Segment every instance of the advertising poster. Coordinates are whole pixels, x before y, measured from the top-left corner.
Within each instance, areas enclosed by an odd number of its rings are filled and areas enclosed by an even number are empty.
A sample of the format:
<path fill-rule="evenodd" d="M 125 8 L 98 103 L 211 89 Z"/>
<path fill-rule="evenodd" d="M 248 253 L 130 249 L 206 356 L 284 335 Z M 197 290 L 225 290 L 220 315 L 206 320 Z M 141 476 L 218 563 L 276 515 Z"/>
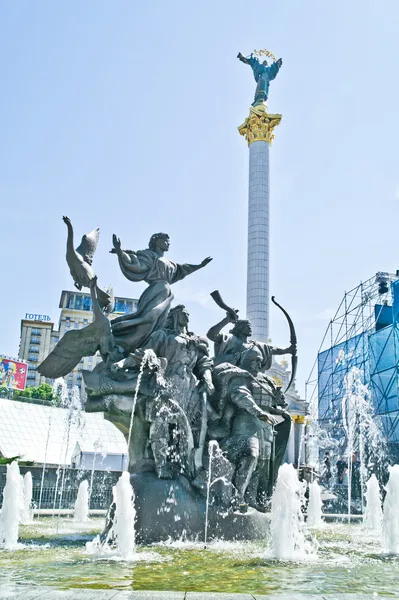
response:
<path fill-rule="evenodd" d="M 28 367 L 27 363 L 1 357 L 0 355 L 0 387 L 5 387 L 9 389 L 21 390 L 21 391 L 25 390 Z"/>

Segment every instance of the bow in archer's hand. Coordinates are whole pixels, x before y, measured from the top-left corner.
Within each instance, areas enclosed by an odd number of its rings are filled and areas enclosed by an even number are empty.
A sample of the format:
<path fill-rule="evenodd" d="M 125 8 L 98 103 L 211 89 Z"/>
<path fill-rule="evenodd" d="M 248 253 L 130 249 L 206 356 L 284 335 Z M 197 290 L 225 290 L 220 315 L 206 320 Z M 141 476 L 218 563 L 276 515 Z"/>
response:
<path fill-rule="evenodd" d="M 274 304 L 283 312 L 288 322 L 290 330 L 290 342 L 292 350 L 291 366 L 291 377 L 286 389 L 284 393 L 288 391 L 294 381 L 296 375 L 298 358 L 297 353 L 297 338 L 295 330 L 294 325 L 291 318 L 285 309 L 281 305 L 277 303 L 274 296 L 272 296 L 271 299 Z"/>

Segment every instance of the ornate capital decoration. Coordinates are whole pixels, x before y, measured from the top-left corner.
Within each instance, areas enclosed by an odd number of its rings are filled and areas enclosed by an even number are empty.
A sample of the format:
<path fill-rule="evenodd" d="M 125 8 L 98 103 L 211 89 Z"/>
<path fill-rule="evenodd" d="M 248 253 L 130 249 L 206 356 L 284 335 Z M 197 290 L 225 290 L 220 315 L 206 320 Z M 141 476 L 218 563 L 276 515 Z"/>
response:
<path fill-rule="evenodd" d="M 307 424 L 309 423 L 309 419 L 307 415 L 291 415 L 292 421 L 298 424 Z"/>
<path fill-rule="evenodd" d="M 250 108 L 249 116 L 242 125 L 238 127 L 239 133 L 245 137 L 249 145 L 256 141 L 265 141 L 271 145 L 274 138 L 274 128 L 280 124 L 282 118 L 282 114 L 268 114 L 266 105 L 260 105 Z"/>

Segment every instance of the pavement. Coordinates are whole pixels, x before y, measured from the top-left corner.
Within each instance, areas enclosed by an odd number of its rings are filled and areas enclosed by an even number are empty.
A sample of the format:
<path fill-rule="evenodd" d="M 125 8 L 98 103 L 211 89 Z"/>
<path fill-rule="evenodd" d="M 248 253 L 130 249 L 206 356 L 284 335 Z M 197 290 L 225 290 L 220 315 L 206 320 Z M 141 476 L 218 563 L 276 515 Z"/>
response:
<path fill-rule="evenodd" d="M 125 591 L 98 589 L 88 589 L 76 588 L 65 590 L 60 590 L 50 587 L 45 587 L 21 585 L 11 585 L 0 588 L 0 600 L 81 600 L 388 600 L 388 597 L 371 594 L 337 594 L 319 595 L 300 594 L 280 595 L 244 594 L 196 592 L 172 591 Z"/>

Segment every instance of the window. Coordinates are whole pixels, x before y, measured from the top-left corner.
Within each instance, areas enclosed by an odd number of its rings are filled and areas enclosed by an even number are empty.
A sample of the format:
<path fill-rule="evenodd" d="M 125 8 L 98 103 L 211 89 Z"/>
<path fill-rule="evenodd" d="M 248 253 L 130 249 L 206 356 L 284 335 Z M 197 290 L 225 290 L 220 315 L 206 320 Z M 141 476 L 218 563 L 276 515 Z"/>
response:
<path fill-rule="evenodd" d="M 39 347 L 37 346 L 31 345 L 29 348 L 29 352 L 34 353 L 39 353 Z"/>
<path fill-rule="evenodd" d="M 82 309 L 86 311 L 90 311 L 92 307 L 91 297 L 83 297 L 82 300 Z"/>
<path fill-rule="evenodd" d="M 31 334 L 30 343 L 33 344 L 40 344 L 40 340 L 41 341 L 39 337 L 35 337 L 32 335 Z"/>
<path fill-rule="evenodd" d="M 36 374 L 34 373 L 28 373 L 27 378 L 27 380 L 34 380 L 36 378 Z"/>
<path fill-rule="evenodd" d="M 34 329 L 36 328 L 32 329 L 31 334 L 34 335 L 41 336 L 41 330 L 39 329 Z"/>
<path fill-rule="evenodd" d="M 78 382 L 79 381 L 82 379 L 82 374 L 80 373 L 78 373 L 77 378 Z"/>
<path fill-rule="evenodd" d="M 77 329 L 79 328 L 79 323 L 75 322 L 74 324 L 74 328 Z"/>
<path fill-rule="evenodd" d="M 37 369 L 37 365 L 31 364 L 29 364 L 29 371 L 35 371 Z"/>
<path fill-rule="evenodd" d="M 28 360 L 34 362 L 38 362 L 38 356 L 37 356 L 34 354 L 29 354 L 28 356 Z"/>
<path fill-rule="evenodd" d="M 83 322 L 84 325 L 86 326 L 88 323 L 88 319 L 84 319 Z"/>

